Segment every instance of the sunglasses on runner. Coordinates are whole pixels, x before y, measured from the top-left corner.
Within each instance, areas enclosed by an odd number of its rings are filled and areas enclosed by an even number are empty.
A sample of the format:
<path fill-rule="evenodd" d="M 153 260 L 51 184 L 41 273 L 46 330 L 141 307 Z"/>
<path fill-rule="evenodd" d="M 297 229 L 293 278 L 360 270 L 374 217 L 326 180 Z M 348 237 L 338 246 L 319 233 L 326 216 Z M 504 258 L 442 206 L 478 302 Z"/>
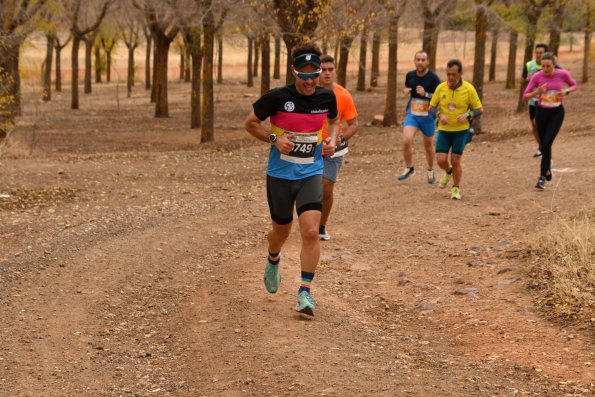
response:
<path fill-rule="evenodd" d="M 297 77 L 303 80 L 312 79 L 314 80 L 315 79 L 319 78 L 320 75 L 322 71 L 323 70 L 319 70 L 315 72 L 305 73 L 307 72 L 296 72 Z"/>

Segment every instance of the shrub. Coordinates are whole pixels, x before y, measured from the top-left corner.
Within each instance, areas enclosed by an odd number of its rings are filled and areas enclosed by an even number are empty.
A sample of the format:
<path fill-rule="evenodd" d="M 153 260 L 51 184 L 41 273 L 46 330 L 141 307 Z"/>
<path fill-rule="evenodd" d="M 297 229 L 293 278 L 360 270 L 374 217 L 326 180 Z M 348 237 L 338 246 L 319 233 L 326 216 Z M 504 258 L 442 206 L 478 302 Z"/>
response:
<path fill-rule="evenodd" d="M 552 316 L 560 320 L 576 322 L 589 326 L 595 326 L 595 206 L 584 211 L 569 221 L 560 220 L 543 232 L 532 242 L 531 247 L 530 287 L 536 291 L 538 303 Z"/>

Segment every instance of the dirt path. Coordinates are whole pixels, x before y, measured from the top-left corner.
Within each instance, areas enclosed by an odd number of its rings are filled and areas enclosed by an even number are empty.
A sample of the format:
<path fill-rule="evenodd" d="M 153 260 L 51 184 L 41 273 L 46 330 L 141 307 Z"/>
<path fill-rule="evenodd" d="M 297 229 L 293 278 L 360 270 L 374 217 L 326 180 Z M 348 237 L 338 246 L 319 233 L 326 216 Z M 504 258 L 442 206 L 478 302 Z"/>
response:
<path fill-rule="evenodd" d="M 532 189 L 538 165 L 527 137 L 502 136 L 490 143 L 485 136 L 466 151 L 462 202 L 449 201 L 446 191 L 425 184 L 420 174 L 402 185 L 393 178 L 401 166 L 395 130 L 367 127 L 354 140 L 336 190 L 336 204 L 328 227 L 333 239 L 324 243 L 321 264 L 312 288 L 319 307 L 315 319 L 301 317 L 292 310 L 298 283 L 299 235 L 295 229 L 283 254 L 283 282 L 278 295 L 267 295 L 261 283 L 268 223 L 263 177 L 266 148 L 236 131 L 225 131 L 218 142 L 192 151 L 130 151 L 117 153 L 89 150 L 82 134 L 63 129 L 82 152 L 2 159 L 0 178 L 14 199 L 0 202 L 0 319 L 0 396 L 287 396 L 310 395 L 343 396 L 533 396 L 590 395 L 593 391 L 593 346 L 590 332 L 552 324 L 540 315 L 526 290 L 526 244 L 559 216 L 565 219 L 593 201 L 593 128 L 573 119 L 555 144 L 555 179 L 544 193 Z M 129 131 L 125 137 L 114 132 L 96 145 L 117 145 L 120 140 L 143 138 Z M 184 130 L 161 147 L 190 145 Z M 159 121 L 147 140 L 157 139 L 167 122 Z M 40 147 L 50 144 L 52 136 L 41 135 Z M 421 142 L 416 142 L 416 162 L 421 161 Z M 375 106 L 370 93 L 368 114 Z"/>

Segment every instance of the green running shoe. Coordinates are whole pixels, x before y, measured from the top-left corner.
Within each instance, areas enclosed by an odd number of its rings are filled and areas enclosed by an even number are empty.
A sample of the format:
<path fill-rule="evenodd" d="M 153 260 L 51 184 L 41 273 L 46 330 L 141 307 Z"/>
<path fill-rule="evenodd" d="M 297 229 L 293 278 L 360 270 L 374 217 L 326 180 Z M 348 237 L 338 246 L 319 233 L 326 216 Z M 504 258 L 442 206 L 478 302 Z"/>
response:
<path fill-rule="evenodd" d="M 452 177 L 452 172 L 450 173 L 445 173 L 439 182 L 439 187 L 441 188 L 445 188 L 448 184 Z"/>
<path fill-rule="evenodd" d="M 453 186 L 450 192 L 451 194 L 451 199 L 457 200 L 461 200 L 461 197 L 460 188 L 455 186 L 454 188 Z"/>
<path fill-rule="evenodd" d="M 267 260 L 263 278 L 266 290 L 270 293 L 276 293 L 279 287 L 281 280 L 281 276 L 279 273 L 279 265 L 273 265 Z"/>
<path fill-rule="evenodd" d="M 296 307 L 296 311 L 310 316 L 314 316 L 315 306 L 314 300 L 308 290 L 304 290 L 298 293 L 298 301 Z"/>

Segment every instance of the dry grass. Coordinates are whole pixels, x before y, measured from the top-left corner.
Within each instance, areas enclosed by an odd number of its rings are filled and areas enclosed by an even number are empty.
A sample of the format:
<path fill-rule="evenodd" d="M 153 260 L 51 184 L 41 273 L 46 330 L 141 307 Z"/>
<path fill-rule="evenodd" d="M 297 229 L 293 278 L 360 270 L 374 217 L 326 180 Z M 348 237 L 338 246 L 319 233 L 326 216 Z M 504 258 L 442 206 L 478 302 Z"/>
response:
<path fill-rule="evenodd" d="M 582 326 L 593 329 L 595 325 L 595 205 L 568 221 L 560 220 L 552 225 L 538 236 L 531 245 L 531 269 L 529 274 L 532 279 L 529 285 L 537 292 L 538 302 L 552 317 L 565 321 L 577 322 Z"/>

